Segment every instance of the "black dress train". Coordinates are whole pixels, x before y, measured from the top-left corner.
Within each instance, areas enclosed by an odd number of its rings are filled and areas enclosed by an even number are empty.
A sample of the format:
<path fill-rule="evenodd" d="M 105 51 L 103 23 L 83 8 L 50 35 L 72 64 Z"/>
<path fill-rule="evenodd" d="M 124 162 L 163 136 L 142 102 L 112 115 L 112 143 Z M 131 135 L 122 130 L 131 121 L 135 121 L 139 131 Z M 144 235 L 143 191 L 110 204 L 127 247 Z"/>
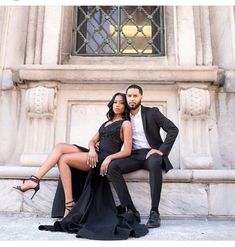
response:
<path fill-rule="evenodd" d="M 148 230 L 146 226 L 142 224 L 139 224 L 133 214 L 124 212 L 120 213 L 116 207 L 107 177 L 100 176 L 100 166 L 105 158 L 109 155 L 120 151 L 123 144 L 122 140 L 120 138 L 120 129 L 124 119 L 113 123 L 105 127 L 106 122 L 99 128 L 100 140 L 100 145 L 98 155 L 98 159 L 99 161 L 96 167 L 90 170 L 87 176 L 85 184 L 81 195 L 73 208 L 63 220 L 54 222 L 54 225 L 40 225 L 38 230 L 59 231 L 72 233 L 76 234 L 76 237 L 99 240 L 123 240 L 129 237 L 134 237 L 138 238 L 147 234 Z"/>

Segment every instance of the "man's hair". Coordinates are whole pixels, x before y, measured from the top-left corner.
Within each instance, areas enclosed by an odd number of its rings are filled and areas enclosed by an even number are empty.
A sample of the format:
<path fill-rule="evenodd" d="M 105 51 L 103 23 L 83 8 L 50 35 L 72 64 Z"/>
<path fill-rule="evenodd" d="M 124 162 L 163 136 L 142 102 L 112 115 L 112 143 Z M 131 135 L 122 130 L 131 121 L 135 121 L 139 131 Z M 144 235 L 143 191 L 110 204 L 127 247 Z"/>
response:
<path fill-rule="evenodd" d="M 138 89 L 141 95 L 143 95 L 143 89 L 139 86 L 135 84 L 130 85 L 126 90 L 126 94 L 128 90 L 132 88 L 137 89 Z"/>

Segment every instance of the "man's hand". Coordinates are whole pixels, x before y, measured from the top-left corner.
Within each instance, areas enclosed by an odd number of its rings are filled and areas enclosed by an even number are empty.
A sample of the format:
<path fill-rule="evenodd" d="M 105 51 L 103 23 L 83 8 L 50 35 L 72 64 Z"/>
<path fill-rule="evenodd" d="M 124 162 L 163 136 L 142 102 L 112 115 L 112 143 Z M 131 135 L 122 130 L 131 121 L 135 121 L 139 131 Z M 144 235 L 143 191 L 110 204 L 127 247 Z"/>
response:
<path fill-rule="evenodd" d="M 87 160 L 87 165 L 88 165 L 92 168 L 96 167 L 96 163 L 98 162 L 98 156 L 96 151 L 91 151 L 91 149 L 88 153 Z"/>
<path fill-rule="evenodd" d="M 151 155 L 155 153 L 160 154 L 158 155 L 163 156 L 163 153 L 159 150 L 156 149 L 152 149 L 147 153 L 146 158 L 147 160 L 150 156 Z"/>
<path fill-rule="evenodd" d="M 111 159 L 107 156 L 103 162 L 102 163 L 100 169 L 100 174 L 101 176 L 105 176 L 107 173 L 108 167 L 111 161 Z"/>

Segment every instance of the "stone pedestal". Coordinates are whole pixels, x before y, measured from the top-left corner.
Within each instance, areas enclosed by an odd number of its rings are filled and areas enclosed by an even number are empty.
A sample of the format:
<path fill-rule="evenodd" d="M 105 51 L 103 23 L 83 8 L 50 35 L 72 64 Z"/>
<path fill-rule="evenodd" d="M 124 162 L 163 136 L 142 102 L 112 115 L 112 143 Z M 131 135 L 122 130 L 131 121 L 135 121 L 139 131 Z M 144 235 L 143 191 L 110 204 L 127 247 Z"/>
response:
<path fill-rule="evenodd" d="M 210 98 L 209 91 L 205 88 L 186 88 L 184 89 L 180 89 L 180 144 L 181 148 L 180 163 L 181 168 L 185 169 L 189 168 L 200 169 L 206 169 L 211 168 L 212 164 L 212 158 L 210 150 L 210 142 L 209 135 L 208 118 L 210 106 Z"/>
<path fill-rule="evenodd" d="M 54 88 L 48 88 L 39 86 L 37 87 L 28 89 L 26 93 L 26 109 L 27 115 L 26 130 L 26 135 L 24 149 L 23 153 L 20 158 L 20 164 L 23 166 L 31 166 L 40 165 L 47 155 L 52 149 L 54 144 L 54 140 L 55 118 L 54 114 L 55 112 L 55 98 L 56 92 Z"/>

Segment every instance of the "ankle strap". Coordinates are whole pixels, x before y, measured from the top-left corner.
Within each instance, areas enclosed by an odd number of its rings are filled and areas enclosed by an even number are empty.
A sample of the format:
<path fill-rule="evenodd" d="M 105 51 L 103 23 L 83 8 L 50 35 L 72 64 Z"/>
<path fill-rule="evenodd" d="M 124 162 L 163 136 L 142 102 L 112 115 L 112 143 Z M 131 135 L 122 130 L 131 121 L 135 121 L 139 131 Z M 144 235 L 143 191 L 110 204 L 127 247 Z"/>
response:
<path fill-rule="evenodd" d="M 37 177 L 33 175 L 28 179 L 36 183 L 39 183 L 40 181 L 41 180 Z"/>
<path fill-rule="evenodd" d="M 67 205 L 71 203 L 74 203 L 74 200 L 67 202 L 64 204 Z"/>

